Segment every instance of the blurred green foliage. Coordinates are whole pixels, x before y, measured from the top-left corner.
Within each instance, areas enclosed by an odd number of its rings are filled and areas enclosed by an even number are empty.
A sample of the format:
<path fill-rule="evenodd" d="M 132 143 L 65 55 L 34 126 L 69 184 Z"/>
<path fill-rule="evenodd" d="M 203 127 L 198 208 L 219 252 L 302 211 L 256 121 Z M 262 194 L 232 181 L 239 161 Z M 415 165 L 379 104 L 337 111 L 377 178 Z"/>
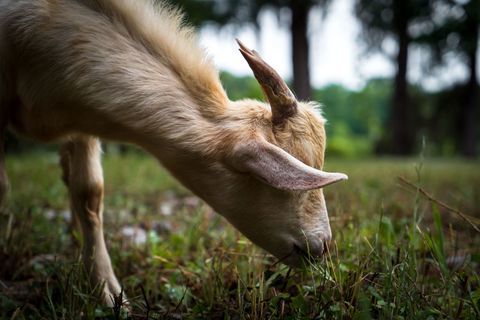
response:
<path fill-rule="evenodd" d="M 362 90 L 357 92 L 351 91 L 339 85 L 331 85 L 321 89 L 314 91 L 314 99 L 323 105 L 323 110 L 328 121 L 327 123 L 328 147 L 327 154 L 332 155 L 349 157 L 362 156 L 374 153 L 376 145 L 380 139 L 383 133 L 383 128 L 387 118 L 387 114 L 389 99 L 391 88 L 390 81 L 382 79 L 376 79 L 369 82 Z"/>

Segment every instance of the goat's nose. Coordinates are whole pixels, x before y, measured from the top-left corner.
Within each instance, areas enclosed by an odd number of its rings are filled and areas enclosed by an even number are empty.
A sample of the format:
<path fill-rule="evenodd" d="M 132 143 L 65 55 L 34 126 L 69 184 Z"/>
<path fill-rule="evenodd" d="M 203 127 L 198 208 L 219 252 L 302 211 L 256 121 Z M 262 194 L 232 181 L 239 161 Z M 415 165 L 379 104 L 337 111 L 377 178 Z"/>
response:
<path fill-rule="evenodd" d="M 326 252 L 328 244 L 329 244 L 330 240 L 324 237 L 316 237 L 301 245 L 303 246 L 295 245 L 294 247 L 296 252 L 302 256 L 307 257 L 320 257 Z"/>
<path fill-rule="evenodd" d="M 311 241 L 311 254 L 315 256 L 320 256 L 324 255 L 327 251 L 331 241 L 331 235 L 330 233 L 326 233 L 324 234 L 318 235 L 315 239 Z"/>
<path fill-rule="evenodd" d="M 331 240 L 331 234 L 327 234 L 320 237 L 323 244 L 323 248 L 324 254 L 328 251 L 328 247 L 330 246 Z"/>

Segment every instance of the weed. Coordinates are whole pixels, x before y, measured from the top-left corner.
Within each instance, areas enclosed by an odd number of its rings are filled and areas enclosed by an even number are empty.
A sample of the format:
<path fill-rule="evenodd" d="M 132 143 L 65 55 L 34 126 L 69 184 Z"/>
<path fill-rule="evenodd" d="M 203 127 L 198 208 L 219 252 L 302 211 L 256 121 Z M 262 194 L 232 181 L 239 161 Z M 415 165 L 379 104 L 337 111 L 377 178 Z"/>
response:
<path fill-rule="evenodd" d="M 66 191 L 61 182 L 56 157 L 48 155 L 9 156 L 6 160 L 12 188 L 6 207 L 0 214 L 0 318 L 87 319 L 102 318 L 117 319 L 207 318 L 212 319 L 326 319 L 339 318 L 373 319 L 451 318 L 478 319 L 480 315 L 479 234 L 474 228 L 480 216 L 480 166 L 474 162 L 423 159 L 416 170 L 414 161 L 390 159 L 329 161 L 327 170 L 347 172 L 351 178 L 348 182 L 325 189 L 330 214 L 334 240 L 322 261 L 307 261 L 303 269 L 290 269 L 250 243 L 207 206 L 193 197 L 151 159 L 138 154 L 128 154 L 122 157 L 107 155 L 104 160 L 106 188 L 105 235 L 115 270 L 130 301 L 130 309 L 121 308 L 119 302 L 112 310 L 101 303 L 99 287 L 91 287 L 87 272 L 79 262 L 79 239 L 71 236 Z M 143 232 L 144 237 L 132 238 L 123 231 L 126 227 Z"/>

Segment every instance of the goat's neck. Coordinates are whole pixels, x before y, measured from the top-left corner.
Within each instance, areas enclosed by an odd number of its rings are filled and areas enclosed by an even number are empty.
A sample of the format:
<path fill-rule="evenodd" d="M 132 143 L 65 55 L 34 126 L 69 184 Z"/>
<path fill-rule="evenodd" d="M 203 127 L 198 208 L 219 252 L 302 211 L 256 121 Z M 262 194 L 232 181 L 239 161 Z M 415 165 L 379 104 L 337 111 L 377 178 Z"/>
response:
<path fill-rule="evenodd" d="M 196 105 L 186 105 L 183 101 L 176 105 L 170 105 L 161 112 L 153 108 L 148 109 L 151 114 L 147 125 L 129 128 L 131 142 L 141 146 L 156 157 L 179 181 L 218 210 L 225 209 L 223 204 L 217 200 L 218 190 L 227 190 L 231 181 L 228 177 L 229 173 L 222 160 L 222 155 L 228 147 L 226 140 L 234 134 L 227 124 L 229 120 L 226 114 L 219 114 L 217 119 L 207 118 L 201 115 L 202 106 Z"/>

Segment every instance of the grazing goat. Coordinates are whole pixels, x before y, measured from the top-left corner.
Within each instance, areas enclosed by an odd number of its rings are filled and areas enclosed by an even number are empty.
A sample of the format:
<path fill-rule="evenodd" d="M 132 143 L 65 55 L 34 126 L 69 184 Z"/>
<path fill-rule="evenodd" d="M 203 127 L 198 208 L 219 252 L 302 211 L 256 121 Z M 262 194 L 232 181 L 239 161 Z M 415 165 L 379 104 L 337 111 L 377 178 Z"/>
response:
<path fill-rule="evenodd" d="M 84 238 L 83 259 L 94 283 L 103 283 L 106 302 L 111 304 L 110 296 L 119 294 L 120 286 L 114 274 L 104 239 L 102 223 L 103 182 L 99 138 L 136 144 L 155 156 L 179 181 L 214 208 L 254 243 L 265 249 L 287 264 L 298 265 L 305 254 L 320 256 L 331 237 L 331 232 L 322 187 L 347 178 L 344 174 L 322 172 L 326 139 L 323 120 L 315 103 L 298 102 L 283 80 L 258 55 L 239 42 L 240 50 L 261 86 L 269 104 L 252 100 L 230 101 L 221 85 L 216 69 L 197 44 L 193 30 L 182 25 L 182 16 L 177 10 L 145 0 L 0 0 L 0 130 L 2 137 L 7 125 L 18 133 L 43 141 L 62 141 L 61 159 L 64 181 L 68 187 L 73 215 L 79 221 Z M 7 179 L 4 170 L 3 137 L 0 144 L 0 199 L 5 196 Z"/>

